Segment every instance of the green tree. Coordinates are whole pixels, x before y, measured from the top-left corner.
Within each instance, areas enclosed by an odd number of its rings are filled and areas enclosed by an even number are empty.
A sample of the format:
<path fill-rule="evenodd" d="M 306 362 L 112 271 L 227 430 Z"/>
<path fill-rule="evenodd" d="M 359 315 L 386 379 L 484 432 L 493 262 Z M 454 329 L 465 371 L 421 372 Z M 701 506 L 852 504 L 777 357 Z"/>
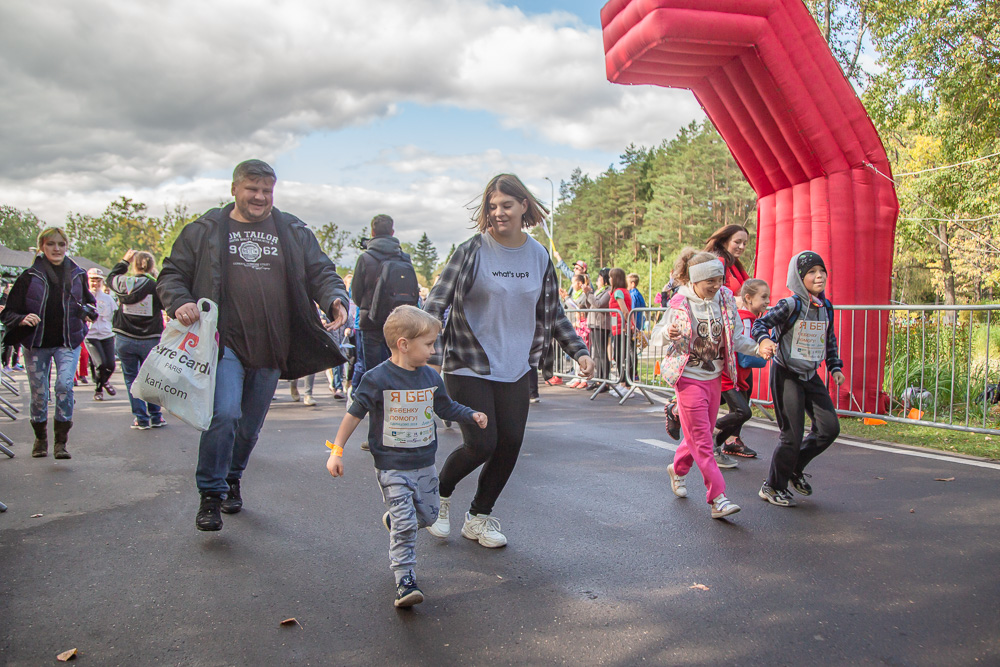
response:
<path fill-rule="evenodd" d="M 316 236 L 321 248 L 335 264 L 339 264 L 344 254 L 346 247 L 350 241 L 350 232 L 347 230 L 341 230 L 337 224 L 332 222 L 328 222 L 316 231 Z"/>
<path fill-rule="evenodd" d="M 33 213 L 29 210 L 22 211 L 12 206 L 6 205 L 0 205 L 0 243 L 14 250 L 26 251 L 35 246 L 38 234 L 46 225 Z"/>
<path fill-rule="evenodd" d="M 424 278 L 424 284 L 430 286 L 436 268 L 438 263 L 438 254 L 436 249 L 425 232 L 421 237 L 411 257 L 416 273 Z"/>

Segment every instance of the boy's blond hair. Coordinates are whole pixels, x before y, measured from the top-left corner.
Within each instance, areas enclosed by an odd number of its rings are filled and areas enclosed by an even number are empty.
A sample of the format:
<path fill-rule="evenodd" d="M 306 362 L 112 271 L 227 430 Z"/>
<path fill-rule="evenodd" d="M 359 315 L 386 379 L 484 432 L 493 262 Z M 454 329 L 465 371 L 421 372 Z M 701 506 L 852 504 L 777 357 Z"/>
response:
<path fill-rule="evenodd" d="M 628 283 L 633 283 L 637 288 L 640 280 L 638 273 L 629 273 L 626 278 Z"/>
<path fill-rule="evenodd" d="M 383 333 L 388 347 L 393 351 L 397 350 L 397 341 L 401 338 L 413 340 L 429 333 L 437 334 L 441 329 L 441 322 L 435 317 L 416 307 L 409 305 L 402 305 L 397 307 L 390 313 L 383 327 Z"/>

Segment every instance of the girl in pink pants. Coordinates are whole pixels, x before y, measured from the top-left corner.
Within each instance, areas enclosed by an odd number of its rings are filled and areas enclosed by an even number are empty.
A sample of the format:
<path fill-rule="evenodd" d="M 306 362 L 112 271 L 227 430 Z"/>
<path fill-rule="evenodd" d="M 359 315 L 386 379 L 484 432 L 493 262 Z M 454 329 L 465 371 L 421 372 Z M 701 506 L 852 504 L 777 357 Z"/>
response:
<path fill-rule="evenodd" d="M 715 255 L 686 247 L 674 267 L 673 279 L 682 286 L 668 304 L 667 327 L 669 341 L 661 367 L 661 373 L 668 387 L 674 387 L 683 436 L 668 472 L 674 494 L 682 498 L 687 496 L 685 477 L 693 464 L 697 464 L 705 480 L 712 518 L 720 519 L 740 511 L 740 507 L 726 497 L 724 480 L 715 460 L 713 432 L 720 403 L 722 370 L 726 366 L 730 377 L 735 377 L 735 352 L 769 358 L 773 353 L 774 344 L 767 339 L 759 345 L 743 334 L 733 294 L 723 286 L 725 268 Z"/>

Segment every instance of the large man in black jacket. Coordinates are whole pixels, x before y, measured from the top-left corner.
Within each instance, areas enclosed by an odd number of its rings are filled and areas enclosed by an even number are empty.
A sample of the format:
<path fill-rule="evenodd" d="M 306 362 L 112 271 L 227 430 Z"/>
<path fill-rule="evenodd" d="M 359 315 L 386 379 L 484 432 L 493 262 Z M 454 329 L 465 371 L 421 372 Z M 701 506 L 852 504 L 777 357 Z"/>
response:
<path fill-rule="evenodd" d="M 273 207 L 274 171 L 261 160 L 248 160 L 235 167 L 231 191 L 236 203 L 208 212 L 182 230 L 159 276 L 157 292 L 168 314 L 186 326 L 199 319 L 198 298 L 208 298 L 219 304 L 220 357 L 217 370 L 214 412 L 210 428 L 201 435 L 196 481 L 202 497 L 195 524 L 199 530 L 221 530 L 221 512 L 236 513 L 242 508 L 240 481 L 265 418 L 279 378 L 299 378 L 344 362 L 343 358 L 330 333 L 346 321 L 347 293 L 330 259 L 322 252 L 312 231 L 302 221 Z M 327 314 L 331 323 L 323 328 L 314 303 Z"/>
<path fill-rule="evenodd" d="M 362 373 L 367 369 L 371 369 L 389 358 L 390 352 L 384 337 L 382 324 L 373 322 L 369 315 L 377 282 L 380 276 L 382 263 L 393 257 L 400 257 L 408 261 L 410 256 L 402 251 L 399 240 L 394 237 L 394 223 L 389 215 L 379 214 L 371 220 L 371 239 L 367 242 L 366 249 L 358 258 L 351 286 L 351 294 L 359 310 L 359 318 L 358 327 L 361 331 L 363 368 Z M 358 374 L 352 381 L 353 386 L 359 386 L 361 378 Z"/>

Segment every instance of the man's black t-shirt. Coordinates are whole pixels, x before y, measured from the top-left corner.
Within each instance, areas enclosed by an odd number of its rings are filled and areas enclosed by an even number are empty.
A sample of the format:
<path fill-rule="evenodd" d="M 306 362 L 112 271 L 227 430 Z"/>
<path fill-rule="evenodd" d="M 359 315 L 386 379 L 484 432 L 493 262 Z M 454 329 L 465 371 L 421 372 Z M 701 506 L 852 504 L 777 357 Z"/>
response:
<path fill-rule="evenodd" d="M 285 260 L 272 215 L 265 220 L 257 223 L 244 223 L 230 218 L 225 295 L 220 308 L 221 344 L 232 349 L 245 368 L 277 368 L 284 371 L 290 342 L 290 331 Z"/>

